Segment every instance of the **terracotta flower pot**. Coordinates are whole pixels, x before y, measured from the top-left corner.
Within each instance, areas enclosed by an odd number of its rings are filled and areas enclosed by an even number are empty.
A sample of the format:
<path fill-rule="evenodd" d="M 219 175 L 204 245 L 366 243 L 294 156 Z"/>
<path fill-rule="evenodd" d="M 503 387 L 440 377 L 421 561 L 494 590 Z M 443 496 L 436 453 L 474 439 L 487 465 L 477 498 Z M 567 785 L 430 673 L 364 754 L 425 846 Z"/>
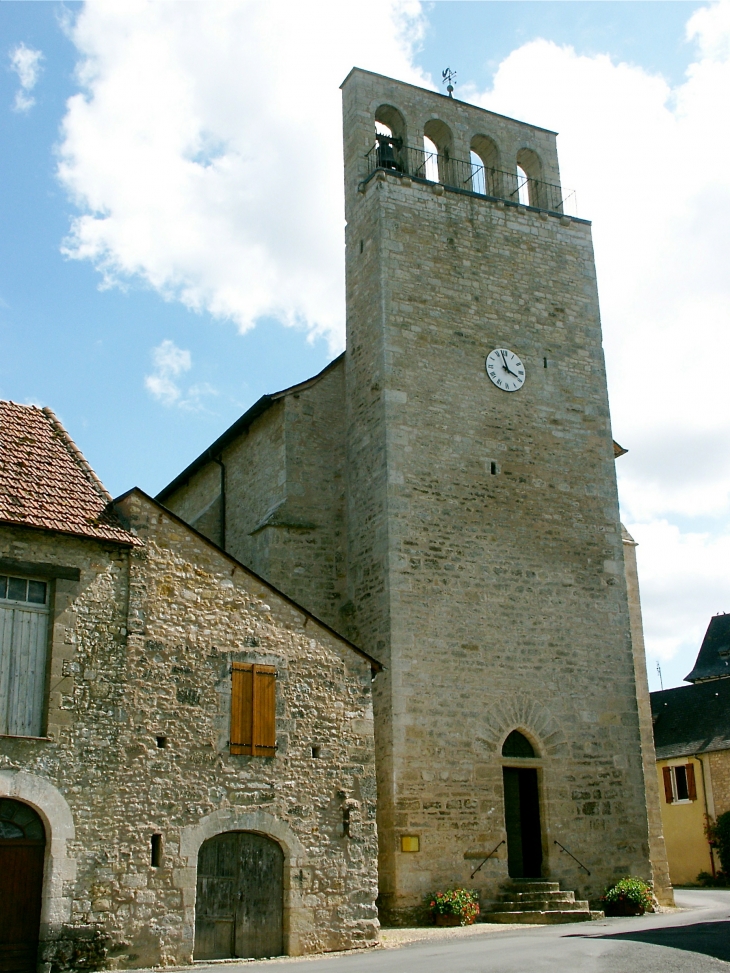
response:
<path fill-rule="evenodd" d="M 453 914 L 445 914 L 437 913 L 435 916 L 436 925 L 448 927 L 460 926 L 462 924 L 462 920 L 461 916 Z M 466 919 L 466 924 L 469 925 L 473 923 L 474 919 Z"/>

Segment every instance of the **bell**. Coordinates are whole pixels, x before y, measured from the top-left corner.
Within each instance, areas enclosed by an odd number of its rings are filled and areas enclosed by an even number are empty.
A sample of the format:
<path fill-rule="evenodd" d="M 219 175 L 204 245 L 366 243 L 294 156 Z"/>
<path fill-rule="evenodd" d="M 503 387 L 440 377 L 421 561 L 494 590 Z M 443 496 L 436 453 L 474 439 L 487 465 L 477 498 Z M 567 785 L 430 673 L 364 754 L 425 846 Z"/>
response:
<path fill-rule="evenodd" d="M 400 171 L 400 167 L 396 159 L 391 139 L 386 136 L 378 136 L 377 163 L 378 168 Z"/>

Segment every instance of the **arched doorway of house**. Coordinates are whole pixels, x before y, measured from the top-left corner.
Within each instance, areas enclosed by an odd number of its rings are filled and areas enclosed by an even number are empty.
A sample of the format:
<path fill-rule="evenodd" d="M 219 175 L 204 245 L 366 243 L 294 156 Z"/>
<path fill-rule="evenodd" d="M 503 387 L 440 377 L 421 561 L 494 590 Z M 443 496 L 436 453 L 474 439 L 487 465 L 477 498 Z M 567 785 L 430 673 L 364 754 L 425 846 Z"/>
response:
<path fill-rule="evenodd" d="M 519 730 L 514 730 L 507 736 L 502 749 L 502 756 L 517 765 L 503 767 L 505 825 L 507 834 L 508 866 L 509 875 L 513 878 L 539 878 L 542 874 L 542 840 L 540 816 L 538 771 L 535 766 L 526 766 L 522 761 L 534 763 L 537 756 L 530 741 Z"/>
<path fill-rule="evenodd" d="M 232 831 L 216 835 L 202 843 L 198 856 L 196 906 L 195 960 L 205 960 L 238 957 L 244 958 L 277 956 L 283 953 L 283 874 L 284 856 L 280 845 L 272 839 L 253 832 Z"/>
<path fill-rule="evenodd" d="M 0 801 L 0 969 L 5 973 L 35 973 L 36 968 L 40 921 L 46 836 L 43 822 L 34 809 L 27 804 L 2 797 Z"/>

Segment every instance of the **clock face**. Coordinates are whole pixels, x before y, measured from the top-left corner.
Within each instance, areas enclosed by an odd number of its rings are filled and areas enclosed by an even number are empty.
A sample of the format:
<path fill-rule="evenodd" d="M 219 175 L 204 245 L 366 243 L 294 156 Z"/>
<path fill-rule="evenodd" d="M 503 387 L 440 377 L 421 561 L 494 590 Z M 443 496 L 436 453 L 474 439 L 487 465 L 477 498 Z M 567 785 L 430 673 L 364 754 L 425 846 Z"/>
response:
<path fill-rule="evenodd" d="M 485 365 L 487 374 L 492 382 L 503 391 L 514 392 L 520 389 L 525 381 L 525 367 L 519 357 L 507 348 L 496 348 L 487 356 Z"/>

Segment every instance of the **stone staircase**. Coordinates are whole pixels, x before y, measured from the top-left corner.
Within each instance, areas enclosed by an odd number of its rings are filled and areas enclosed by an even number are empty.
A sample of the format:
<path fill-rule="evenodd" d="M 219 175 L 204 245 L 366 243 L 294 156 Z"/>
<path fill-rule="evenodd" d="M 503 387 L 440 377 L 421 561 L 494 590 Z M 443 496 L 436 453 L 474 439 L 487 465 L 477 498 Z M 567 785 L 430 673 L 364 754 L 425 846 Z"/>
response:
<path fill-rule="evenodd" d="M 540 880 L 514 879 L 501 886 L 503 890 L 497 902 L 487 904 L 478 921 L 493 923 L 520 923 L 551 924 L 584 921 L 604 918 L 604 912 L 591 911 L 588 902 L 584 900 L 576 900 L 574 891 L 560 891 L 559 883 Z"/>

